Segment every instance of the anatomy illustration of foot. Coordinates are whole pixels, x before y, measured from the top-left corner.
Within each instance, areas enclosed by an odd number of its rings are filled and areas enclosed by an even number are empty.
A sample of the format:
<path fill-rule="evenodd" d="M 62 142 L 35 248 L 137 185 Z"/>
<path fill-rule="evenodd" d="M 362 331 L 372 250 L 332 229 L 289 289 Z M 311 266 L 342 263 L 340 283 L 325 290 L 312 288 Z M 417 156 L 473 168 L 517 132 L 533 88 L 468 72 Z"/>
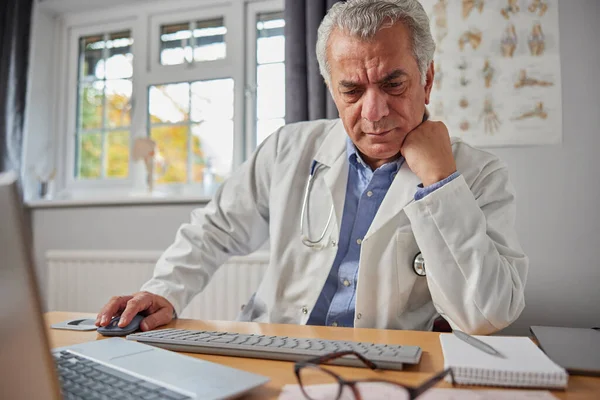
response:
<path fill-rule="evenodd" d="M 543 102 L 538 102 L 533 110 L 525 112 L 512 120 L 523 120 L 532 118 L 537 117 L 541 119 L 547 119 L 548 115 L 548 114 L 544 109 L 544 107 Z"/>
<path fill-rule="evenodd" d="M 519 79 L 514 85 L 515 88 L 531 87 L 538 86 L 542 87 L 553 86 L 553 82 L 532 78 L 528 76 L 526 70 L 522 69 L 519 74 Z"/>

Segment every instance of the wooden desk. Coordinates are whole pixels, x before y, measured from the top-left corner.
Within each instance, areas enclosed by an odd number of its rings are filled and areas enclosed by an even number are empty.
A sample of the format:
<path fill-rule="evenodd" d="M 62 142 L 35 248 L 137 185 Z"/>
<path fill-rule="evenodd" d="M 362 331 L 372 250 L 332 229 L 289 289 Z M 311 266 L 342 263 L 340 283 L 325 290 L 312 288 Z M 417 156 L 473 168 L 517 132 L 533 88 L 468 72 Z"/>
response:
<path fill-rule="evenodd" d="M 404 371 L 391 371 L 375 372 L 365 369 L 342 367 L 329 367 L 344 377 L 362 378 L 371 377 L 379 377 L 396 381 L 408 385 L 418 385 L 434 373 L 443 370 L 443 357 L 438 337 L 439 333 L 427 332 L 337 328 L 276 324 L 245 323 L 221 321 L 202 321 L 179 319 L 165 326 L 171 328 L 223 331 L 271 335 L 305 337 L 315 337 L 327 339 L 359 341 L 420 346 L 424 352 L 419 365 L 407 367 Z M 243 399 L 252 400 L 277 399 L 283 385 L 297 383 L 292 362 L 277 361 L 186 353 L 191 356 L 271 377 L 271 382 L 253 391 Z M 568 391 L 553 391 L 554 395 L 560 399 L 600 399 L 600 378 L 576 376 L 570 376 Z M 104 338 L 94 331 L 82 332 L 48 329 L 51 347 L 60 347 Z M 44 315 L 47 325 L 73 318 L 96 317 L 90 314 L 58 312 L 51 312 Z M 441 382 L 438 387 L 451 387 L 447 382 Z"/>

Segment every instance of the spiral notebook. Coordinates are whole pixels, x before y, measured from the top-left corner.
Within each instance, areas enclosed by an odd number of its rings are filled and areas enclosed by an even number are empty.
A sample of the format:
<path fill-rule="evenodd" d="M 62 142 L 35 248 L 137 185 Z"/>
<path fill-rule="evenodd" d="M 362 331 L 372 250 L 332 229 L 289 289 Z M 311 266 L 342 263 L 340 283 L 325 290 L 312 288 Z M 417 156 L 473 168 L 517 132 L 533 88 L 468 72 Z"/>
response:
<path fill-rule="evenodd" d="M 452 368 L 457 383 L 461 384 L 509 387 L 558 388 L 567 388 L 568 376 L 566 370 L 559 366 L 550 359 L 527 337 L 474 336 L 492 346 L 505 357 L 502 358 L 488 354 L 461 340 L 453 334 L 440 334 L 440 340 L 444 356 L 444 362 L 445 368 Z"/>

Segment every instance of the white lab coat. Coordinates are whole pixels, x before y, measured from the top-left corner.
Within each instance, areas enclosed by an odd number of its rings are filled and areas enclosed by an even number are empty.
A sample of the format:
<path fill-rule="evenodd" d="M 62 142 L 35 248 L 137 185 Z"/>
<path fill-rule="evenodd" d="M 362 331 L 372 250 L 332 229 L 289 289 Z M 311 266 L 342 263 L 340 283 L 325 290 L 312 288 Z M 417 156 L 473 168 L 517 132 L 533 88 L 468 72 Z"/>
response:
<path fill-rule="evenodd" d="M 434 321 L 441 313 L 453 327 L 471 333 L 487 334 L 504 328 L 516 319 L 524 308 L 524 289 L 529 262 L 521 249 L 514 229 L 515 199 L 506 168 L 496 157 L 453 139 L 453 151 L 460 177 L 418 201 L 413 200 L 420 179 L 403 163 L 362 242 L 356 290 L 355 327 L 422 330 L 431 330 Z M 320 294 L 336 255 L 346 189 L 349 164 L 346 152 L 346 133 L 340 120 L 328 121 L 321 120 L 287 125 L 268 138 L 248 161 L 221 186 L 213 200 L 206 207 L 193 210 L 191 222 L 181 226 L 172 245 L 164 253 L 157 264 L 153 278 L 141 288 L 163 296 L 171 302 L 178 313 L 206 286 L 216 269 L 234 255 L 244 255 L 254 251 L 270 239 L 270 262 L 260 286 L 238 319 L 246 321 L 305 324 Z M 319 248 L 308 248 L 301 241 L 300 217 L 309 170 L 313 159 L 322 164 L 315 177 L 308 204 L 308 228 L 313 239 L 322 235 L 332 204 L 334 208 L 332 221 Z M 427 277 L 417 276 L 413 270 L 413 259 L 420 250 L 425 260 Z"/>

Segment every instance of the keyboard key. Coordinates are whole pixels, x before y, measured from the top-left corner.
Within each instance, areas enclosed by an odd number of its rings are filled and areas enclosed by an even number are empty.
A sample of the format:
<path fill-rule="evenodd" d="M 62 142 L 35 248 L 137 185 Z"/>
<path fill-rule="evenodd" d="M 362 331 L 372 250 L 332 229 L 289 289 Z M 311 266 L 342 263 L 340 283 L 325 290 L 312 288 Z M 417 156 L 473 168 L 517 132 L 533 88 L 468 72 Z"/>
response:
<path fill-rule="evenodd" d="M 293 348 L 297 348 L 298 346 L 298 341 L 291 339 L 287 339 L 285 343 L 282 347 L 283 348 L 291 349 Z"/>
<path fill-rule="evenodd" d="M 256 344 L 260 341 L 261 337 L 259 336 L 252 336 L 243 344 L 245 345 L 252 346 Z"/>
<path fill-rule="evenodd" d="M 270 346 L 271 347 L 280 347 L 284 346 L 286 342 L 284 339 L 280 338 L 274 338 Z"/>
<path fill-rule="evenodd" d="M 156 400 L 161 399 L 161 397 L 160 393 L 156 392 L 152 392 L 152 393 L 147 394 L 144 399 L 145 400 Z"/>
<path fill-rule="evenodd" d="M 270 346 L 273 341 L 273 339 L 269 337 L 263 337 L 260 341 L 255 344 L 258 346 Z"/>
<path fill-rule="evenodd" d="M 118 380 L 116 383 L 112 384 L 113 387 L 119 389 L 121 389 L 129 385 L 129 383 L 125 381 Z"/>
<path fill-rule="evenodd" d="M 120 388 L 122 391 L 131 392 L 135 391 L 138 387 L 137 385 L 130 383 L 129 383 L 125 386 Z"/>
<path fill-rule="evenodd" d="M 138 386 L 148 390 L 156 390 L 161 389 L 161 387 L 150 382 L 144 381 L 139 383 L 138 382 Z"/>
<path fill-rule="evenodd" d="M 136 383 L 141 381 L 141 379 L 135 377 L 128 374 L 123 373 L 117 370 L 99 364 L 99 365 L 95 366 L 94 369 L 116 377 L 122 380 L 124 380 L 130 383 Z"/>
<path fill-rule="evenodd" d="M 136 396 L 145 397 L 145 396 L 148 392 L 147 390 L 138 386 L 135 390 L 131 391 L 130 393 Z"/>
<path fill-rule="evenodd" d="M 220 336 L 222 337 L 217 337 L 214 339 L 209 342 L 211 343 L 228 343 L 232 342 L 237 338 L 233 336 Z"/>
<path fill-rule="evenodd" d="M 167 389 L 164 389 L 159 392 L 162 397 L 166 399 L 173 400 L 180 400 L 189 399 L 189 397 L 185 395 L 171 391 Z"/>
<path fill-rule="evenodd" d="M 234 341 L 230 342 L 232 344 L 246 344 L 246 343 L 249 339 L 252 336 L 250 335 L 238 335 Z"/>

